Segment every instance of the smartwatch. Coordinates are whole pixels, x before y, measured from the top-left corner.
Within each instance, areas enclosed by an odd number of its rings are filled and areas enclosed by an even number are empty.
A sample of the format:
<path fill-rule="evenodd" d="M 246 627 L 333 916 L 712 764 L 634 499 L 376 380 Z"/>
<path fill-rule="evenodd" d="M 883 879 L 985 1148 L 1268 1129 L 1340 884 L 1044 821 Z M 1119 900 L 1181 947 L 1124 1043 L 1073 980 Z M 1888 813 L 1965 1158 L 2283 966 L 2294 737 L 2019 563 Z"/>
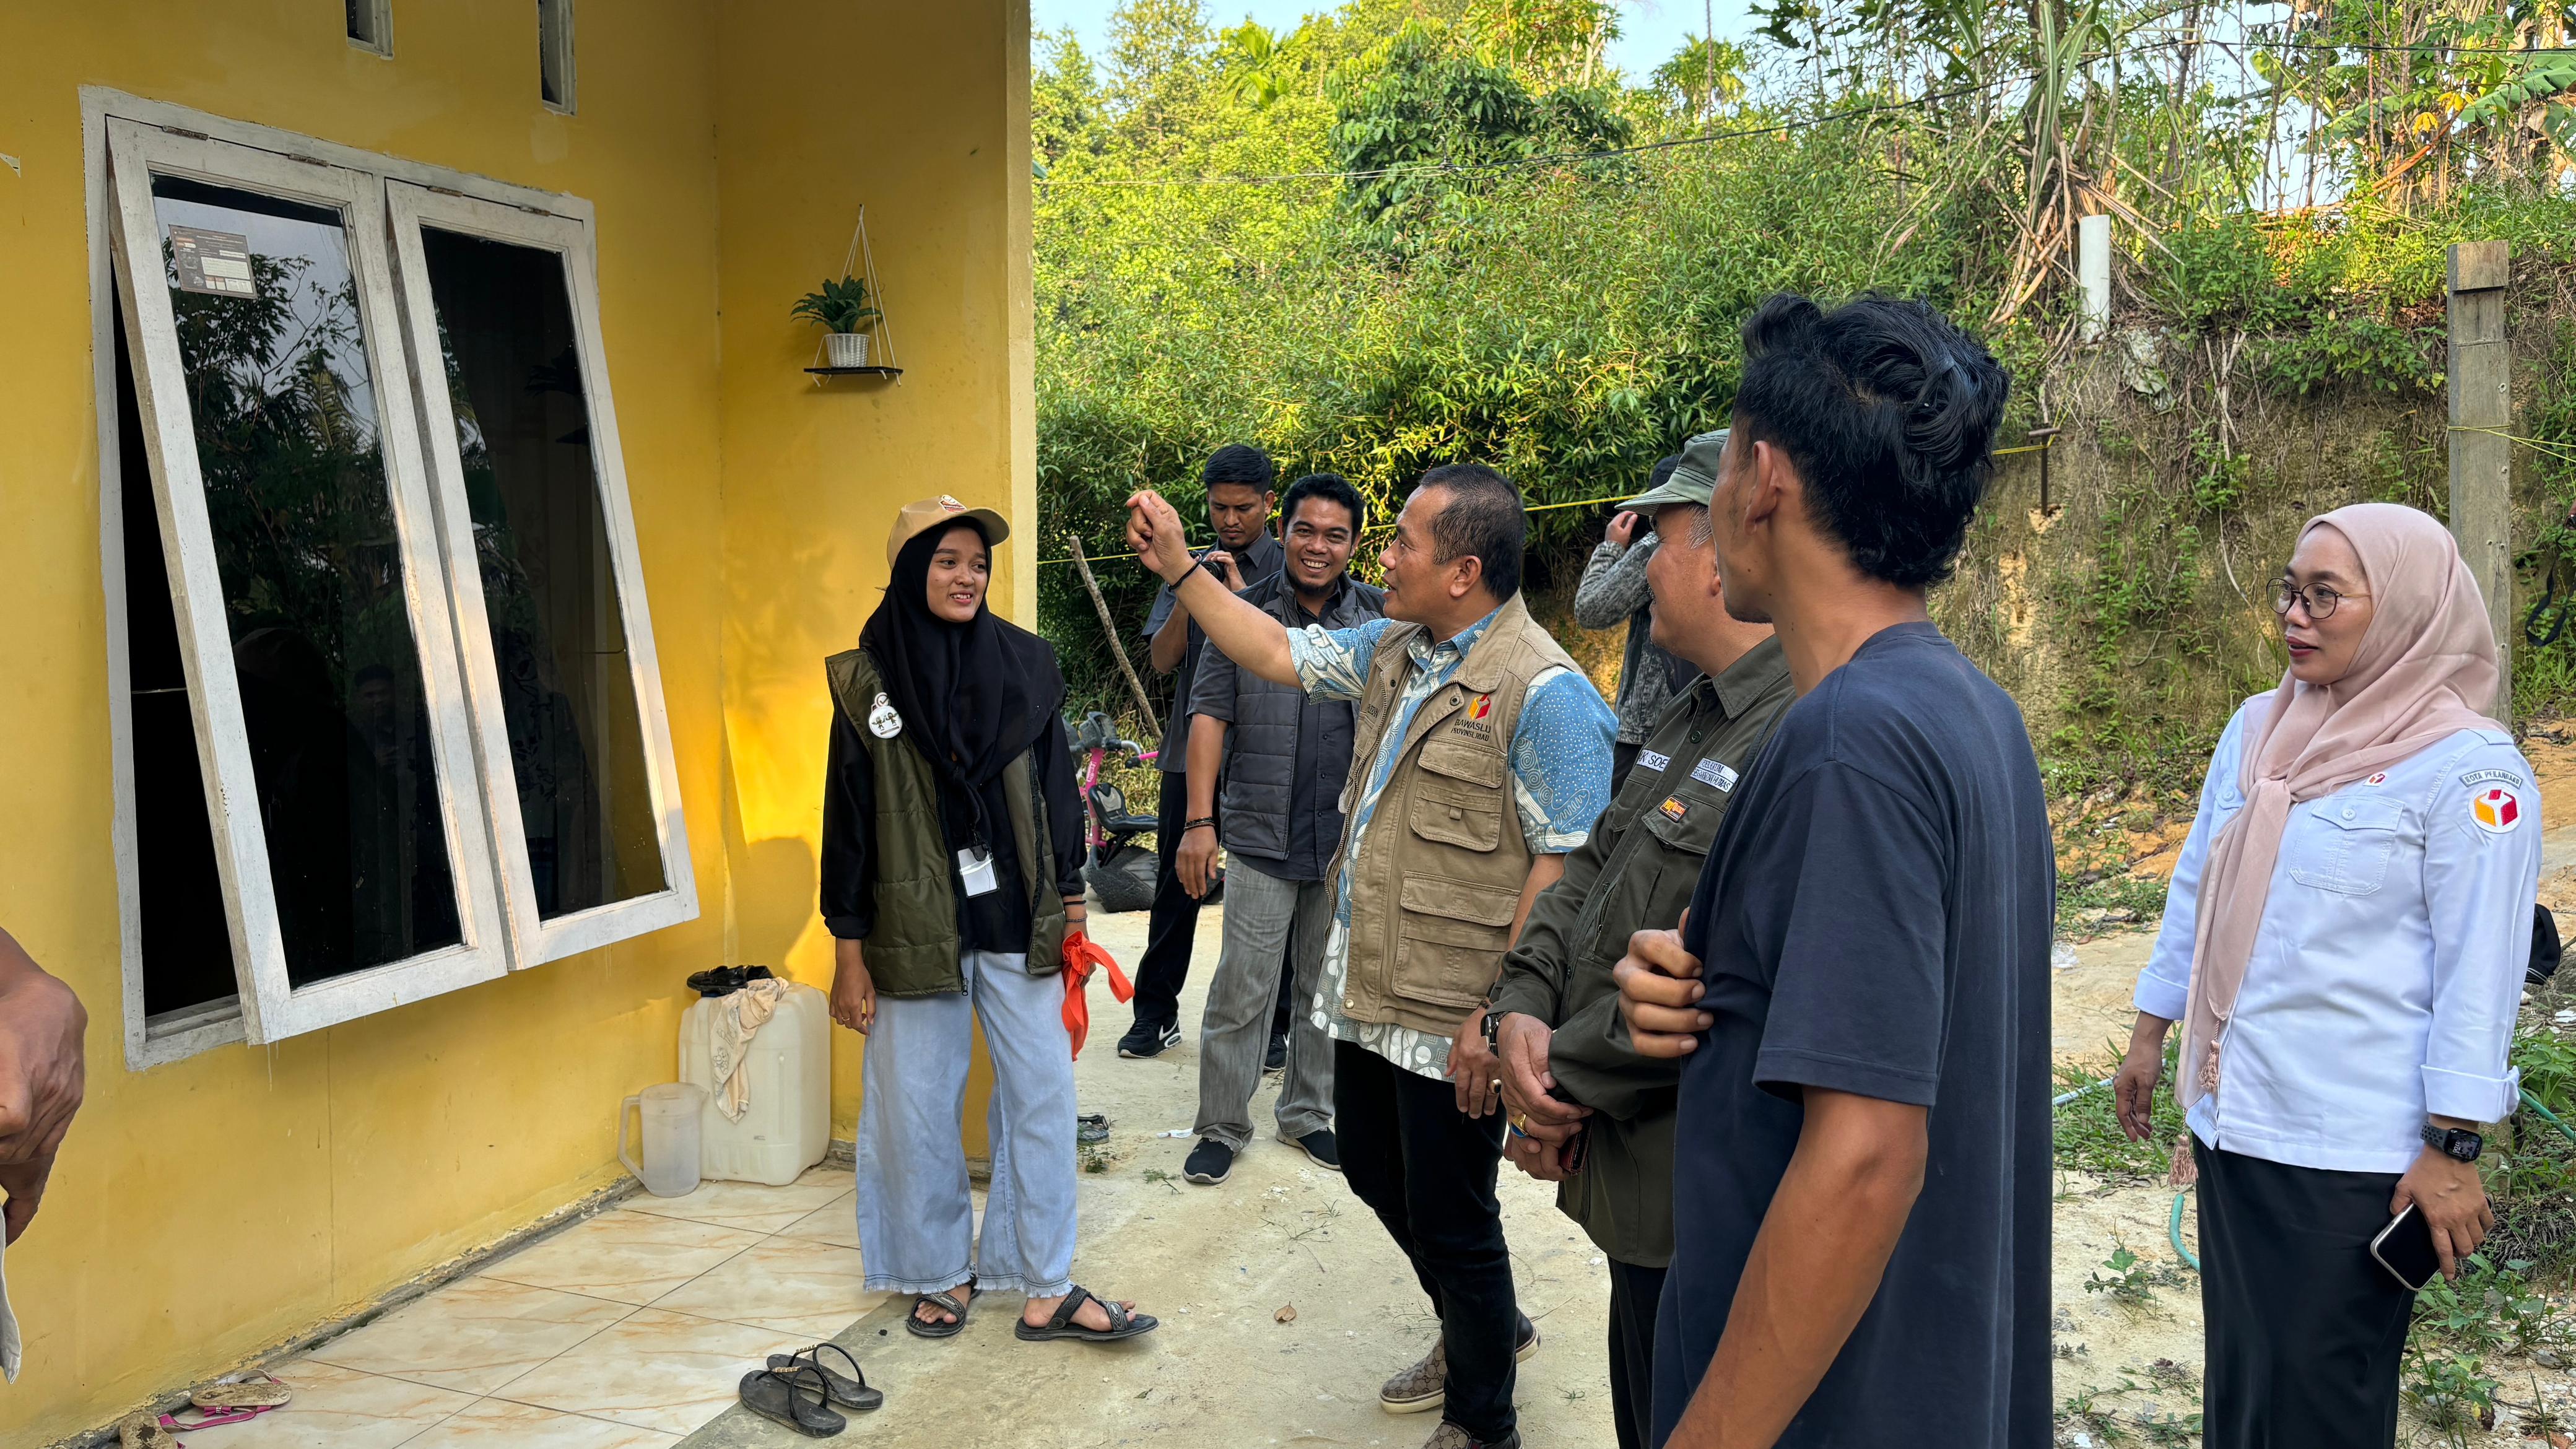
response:
<path fill-rule="evenodd" d="M 2465 1129 L 2444 1127 L 2428 1121 L 2421 1130 L 2422 1141 L 2460 1163 L 2475 1163 L 2483 1151 L 2483 1138 L 2479 1133 Z"/>

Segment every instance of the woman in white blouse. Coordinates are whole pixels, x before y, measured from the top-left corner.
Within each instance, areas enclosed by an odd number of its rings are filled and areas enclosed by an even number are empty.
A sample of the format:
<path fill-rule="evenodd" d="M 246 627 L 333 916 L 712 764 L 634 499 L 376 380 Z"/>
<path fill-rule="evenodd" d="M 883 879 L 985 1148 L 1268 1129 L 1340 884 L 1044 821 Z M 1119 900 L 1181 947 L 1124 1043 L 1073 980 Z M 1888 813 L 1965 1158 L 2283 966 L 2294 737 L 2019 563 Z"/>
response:
<path fill-rule="evenodd" d="M 2425 1216 L 2446 1272 L 2478 1246 L 2494 1223 L 2476 1164 L 2480 1125 L 2510 1114 L 2519 1082 L 2506 1061 L 2528 947 L 2540 856 L 2539 798 L 2510 734 L 2483 713 L 2499 686 L 2498 657 L 2483 601 L 2446 529 L 2413 508 L 2365 503 L 2311 520 L 2275 593 L 2290 664 L 2279 687 L 2246 701 L 2222 734 L 2170 890 L 2162 930 L 2136 988 L 2137 1024 L 2114 1085 L 2121 1124 L 2134 1139 L 2146 1137 L 2168 1027 L 2184 1022 L 2176 1085 L 2197 1170 L 2207 1354 L 2204 1432 L 2207 1449 L 2393 1445 L 2411 1294 L 2370 1256 L 2369 1241 L 2410 1202 Z"/>

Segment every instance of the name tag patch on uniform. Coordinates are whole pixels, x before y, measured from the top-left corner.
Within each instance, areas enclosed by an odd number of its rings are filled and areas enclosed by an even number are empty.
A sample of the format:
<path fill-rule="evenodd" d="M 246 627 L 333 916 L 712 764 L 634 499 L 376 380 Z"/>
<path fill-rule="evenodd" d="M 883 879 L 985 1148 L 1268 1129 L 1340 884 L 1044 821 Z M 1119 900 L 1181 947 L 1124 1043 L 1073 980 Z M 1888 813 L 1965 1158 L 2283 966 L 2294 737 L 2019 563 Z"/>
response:
<path fill-rule="evenodd" d="M 2461 782 L 2465 785 L 2474 786 L 2482 784 L 2499 784 L 2509 787 L 2522 787 L 2525 783 L 2521 775 L 2511 770 L 2497 769 L 2488 769 L 2468 773 L 2462 776 Z"/>
<path fill-rule="evenodd" d="M 1657 772 L 1661 772 L 1668 768 L 1670 761 L 1670 756 L 1649 750 L 1641 750 L 1636 761 L 1638 767 Z"/>
<path fill-rule="evenodd" d="M 1677 798 L 1668 797 L 1663 800 L 1658 808 L 1659 812 L 1668 819 L 1677 823 L 1683 820 L 1687 813 L 1687 806 Z"/>
<path fill-rule="evenodd" d="M 902 720 L 884 693 L 880 692 L 876 696 L 868 718 L 868 727 L 877 738 L 894 738 L 902 729 Z"/>
<path fill-rule="evenodd" d="M 1704 759 L 1697 763 L 1691 771 L 1692 778 L 1721 792 L 1729 792 L 1739 777 L 1736 771 L 1716 760 Z"/>
<path fill-rule="evenodd" d="M 2522 815 L 2517 795 L 2510 790 L 2496 786 L 2476 795 L 2471 802 L 2473 820 L 2479 828 L 2493 834 L 2506 834 L 2516 827 Z"/>

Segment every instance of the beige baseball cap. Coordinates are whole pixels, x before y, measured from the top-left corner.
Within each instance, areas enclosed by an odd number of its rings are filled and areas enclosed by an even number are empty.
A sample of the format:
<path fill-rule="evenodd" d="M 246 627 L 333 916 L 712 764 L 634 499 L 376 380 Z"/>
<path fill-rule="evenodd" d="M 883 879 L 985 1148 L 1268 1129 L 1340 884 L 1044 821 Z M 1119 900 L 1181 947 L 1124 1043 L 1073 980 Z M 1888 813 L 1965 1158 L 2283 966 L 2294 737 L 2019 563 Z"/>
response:
<path fill-rule="evenodd" d="M 888 562 L 891 568 L 905 544 L 923 532 L 956 521 L 973 521 L 981 526 L 988 546 L 996 546 L 1009 536 L 1009 525 L 999 513 L 985 508 L 970 508 L 952 496 L 941 495 L 907 504 L 899 512 L 889 536 L 886 549 Z"/>

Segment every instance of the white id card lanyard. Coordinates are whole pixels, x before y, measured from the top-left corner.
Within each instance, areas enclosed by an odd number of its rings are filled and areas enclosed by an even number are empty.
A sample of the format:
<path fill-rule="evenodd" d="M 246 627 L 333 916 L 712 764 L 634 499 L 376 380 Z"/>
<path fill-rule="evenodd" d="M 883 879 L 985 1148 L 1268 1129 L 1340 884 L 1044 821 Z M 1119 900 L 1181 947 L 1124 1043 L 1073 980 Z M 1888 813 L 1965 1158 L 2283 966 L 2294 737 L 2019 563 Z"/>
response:
<path fill-rule="evenodd" d="M 957 861 L 965 892 L 970 898 L 990 893 L 998 888 L 990 852 L 975 846 L 957 850 Z"/>

